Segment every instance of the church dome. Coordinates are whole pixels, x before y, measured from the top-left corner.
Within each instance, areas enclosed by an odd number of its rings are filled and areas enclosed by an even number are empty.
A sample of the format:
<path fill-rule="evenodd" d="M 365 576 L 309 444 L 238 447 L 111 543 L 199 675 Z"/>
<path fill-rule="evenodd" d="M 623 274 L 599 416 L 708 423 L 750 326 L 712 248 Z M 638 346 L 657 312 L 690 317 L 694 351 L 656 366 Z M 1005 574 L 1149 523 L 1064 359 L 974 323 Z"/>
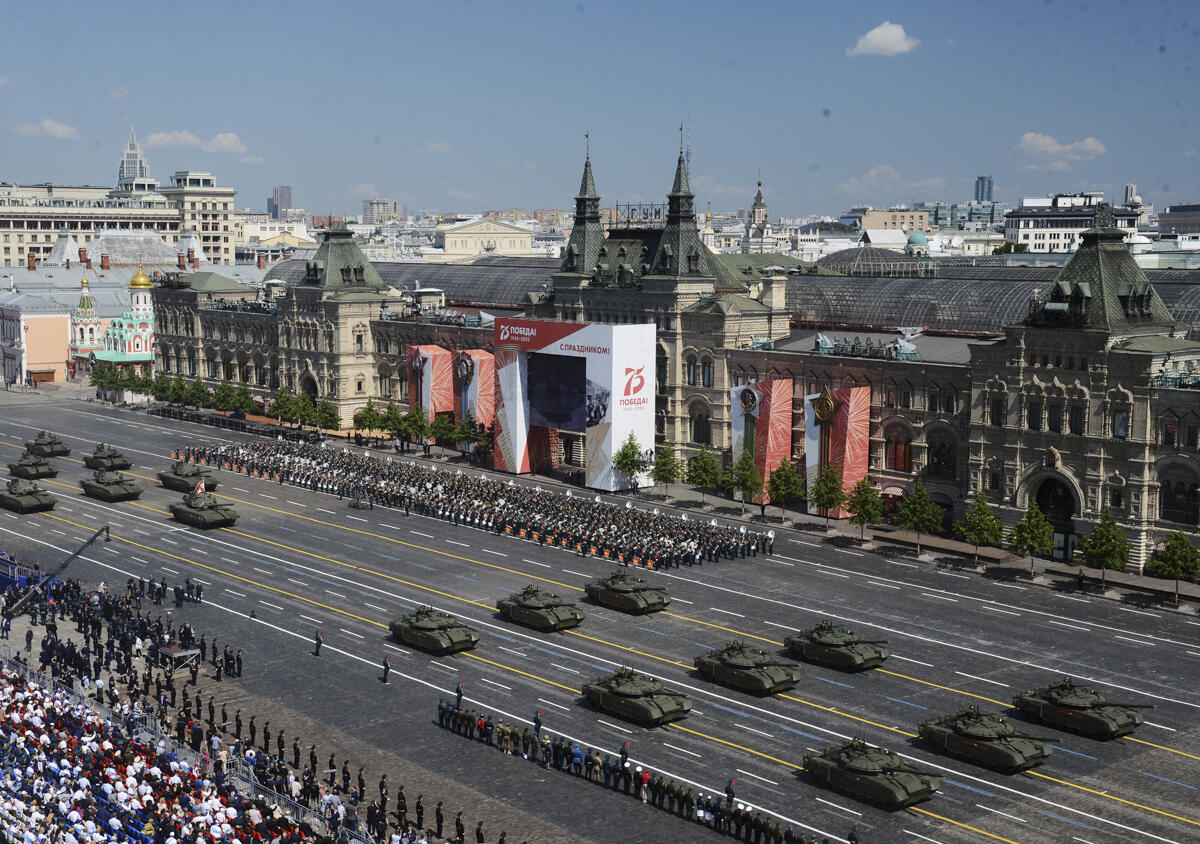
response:
<path fill-rule="evenodd" d="M 144 272 L 141 264 L 139 262 L 138 271 L 130 278 L 129 289 L 134 290 L 148 290 L 152 288 L 151 280 Z"/>
<path fill-rule="evenodd" d="M 927 236 L 922 231 L 914 231 L 908 236 L 907 241 L 908 245 L 919 246 L 924 246 L 928 244 Z"/>

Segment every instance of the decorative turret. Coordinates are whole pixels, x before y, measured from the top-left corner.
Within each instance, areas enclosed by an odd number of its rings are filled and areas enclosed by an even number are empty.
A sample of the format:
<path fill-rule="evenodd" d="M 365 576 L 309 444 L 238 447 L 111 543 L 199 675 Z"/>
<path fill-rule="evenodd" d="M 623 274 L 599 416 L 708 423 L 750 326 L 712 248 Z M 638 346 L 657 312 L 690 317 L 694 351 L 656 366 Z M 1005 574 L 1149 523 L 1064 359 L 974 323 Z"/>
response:
<path fill-rule="evenodd" d="M 131 291 L 144 290 L 148 290 L 152 289 L 152 285 L 150 277 L 145 274 L 141 262 L 139 262 L 137 272 L 132 276 L 128 287 Z"/>
<path fill-rule="evenodd" d="M 590 275 L 598 262 L 599 252 L 604 241 L 604 233 L 599 206 L 600 198 L 596 192 L 590 161 L 590 151 L 585 162 L 579 193 L 575 198 L 575 211 L 573 228 L 565 251 L 561 271 Z"/>
<path fill-rule="evenodd" d="M 667 196 L 668 206 L 666 223 L 654 259 L 651 274 L 662 276 L 712 277 L 705 254 L 707 250 L 700 241 L 695 219 L 694 196 L 690 189 L 685 153 L 681 144 L 673 185 Z"/>

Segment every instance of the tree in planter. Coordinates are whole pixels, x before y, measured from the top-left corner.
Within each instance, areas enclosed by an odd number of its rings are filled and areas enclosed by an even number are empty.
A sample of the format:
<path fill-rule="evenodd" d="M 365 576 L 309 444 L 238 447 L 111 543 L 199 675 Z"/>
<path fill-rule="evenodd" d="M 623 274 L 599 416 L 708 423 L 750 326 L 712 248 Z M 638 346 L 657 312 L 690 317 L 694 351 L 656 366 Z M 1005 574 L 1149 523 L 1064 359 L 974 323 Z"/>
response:
<path fill-rule="evenodd" d="M 167 395 L 167 400 L 173 404 L 180 404 L 184 403 L 187 392 L 187 383 L 182 375 L 177 375 L 170 381 L 170 389 Z"/>
<path fill-rule="evenodd" d="M 872 522 L 878 523 L 883 515 L 883 503 L 881 494 L 868 479 L 864 478 L 859 480 L 847 495 L 843 505 L 851 514 L 850 523 L 860 527 L 860 541 L 865 540 L 865 525 Z"/>
<path fill-rule="evenodd" d="M 184 404 L 200 408 L 206 408 L 212 406 L 212 394 L 208 387 L 201 381 L 197 378 L 192 381 L 187 387 L 184 398 Z"/>
<path fill-rule="evenodd" d="M 172 380 L 166 375 L 160 372 L 155 377 L 151 385 L 151 394 L 156 401 L 169 401 L 172 391 Z"/>
<path fill-rule="evenodd" d="M 254 399 L 248 384 L 244 381 L 239 384 L 234 393 L 232 411 L 247 414 L 254 413 L 259 409 Z"/>
<path fill-rule="evenodd" d="M 282 423 L 292 418 L 296 397 L 289 388 L 285 387 L 278 391 L 266 409 L 267 415 L 278 420 Z"/>
<path fill-rule="evenodd" d="M 781 517 L 786 517 L 786 505 L 788 501 L 804 495 L 804 480 L 791 461 L 784 459 L 774 471 L 770 472 L 767 484 L 767 489 L 771 500 L 778 504 L 781 510 Z"/>
<path fill-rule="evenodd" d="M 486 428 L 478 437 L 476 444 L 476 453 L 480 455 L 490 453 L 494 447 L 495 435 L 495 427 L 494 423 Z"/>
<path fill-rule="evenodd" d="M 115 369 L 111 364 L 104 362 L 98 362 L 93 368 L 89 377 L 89 384 L 103 391 L 111 391 L 118 388 L 116 382 L 119 376 Z"/>
<path fill-rule="evenodd" d="M 1106 570 L 1124 571 L 1127 565 L 1129 553 L 1128 540 L 1124 531 L 1117 523 L 1110 509 L 1105 507 L 1093 531 L 1080 543 L 1085 562 L 1088 566 L 1101 568 L 1101 589 L 1106 587 Z"/>
<path fill-rule="evenodd" d="M 669 494 L 670 484 L 679 479 L 684 471 L 684 467 L 677 455 L 674 445 L 668 441 L 658 447 L 651 470 L 651 478 L 657 484 L 664 484 L 666 493 Z"/>
<path fill-rule="evenodd" d="M 296 396 L 291 408 L 291 414 L 301 428 L 307 424 L 315 424 L 315 407 L 312 399 L 307 392 L 302 391 Z"/>
<path fill-rule="evenodd" d="M 828 464 L 821 468 L 813 485 L 809 491 L 810 501 L 814 507 L 824 511 L 826 530 L 829 526 L 830 511 L 834 510 L 843 502 L 845 494 L 842 475 L 841 471 L 832 465 Z"/>
<path fill-rule="evenodd" d="M 917 536 L 916 548 L 919 557 L 921 545 L 921 535 L 936 533 L 943 523 L 943 511 L 930 497 L 923 483 L 918 480 L 910 494 L 903 497 L 896 508 L 897 523 L 904 529 L 915 532 Z"/>
<path fill-rule="evenodd" d="M 753 452 L 745 448 L 732 468 L 731 472 L 734 492 L 741 492 L 743 514 L 747 503 L 756 503 L 756 497 L 762 509 L 761 513 L 765 513 L 765 502 L 762 497 L 763 479 L 755 464 Z"/>
<path fill-rule="evenodd" d="M 214 390 L 213 399 L 213 404 L 216 409 L 222 411 L 232 411 L 235 397 L 235 389 L 227 379 L 223 379 Z"/>
<path fill-rule="evenodd" d="M 457 433 L 457 427 L 450 416 L 445 414 L 437 414 L 429 427 L 429 437 L 442 447 L 454 447 Z"/>
<path fill-rule="evenodd" d="M 366 405 L 354 413 L 353 422 L 356 427 L 366 432 L 382 429 L 382 418 L 375 405 L 372 398 L 368 398 Z"/>
<path fill-rule="evenodd" d="M 462 420 L 455 426 L 455 432 L 453 438 L 456 443 L 470 447 L 477 443 L 479 439 L 478 427 L 472 414 L 468 412 L 464 416 Z"/>
<path fill-rule="evenodd" d="M 702 504 L 704 503 L 704 489 L 716 490 L 718 485 L 719 465 L 715 455 L 705 444 L 694 457 L 688 463 L 686 474 L 686 482 L 701 490 Z"/>
<path fill-rule="evenodd" d="M 1053 549 L 1053 529 L 1034 500 L 1030 500 L 1026 513 L 1014 526 L 1010 535 L 1010 547 L 1013 552 L 1022 556 L 1028 555 L 1030 560 L 1030 578 L 1034 573 L 1034 555 L 1048 552 Z"/>
<path fill-rule="evenodd" d="M 978 566 L 979 558 L 979 549 L 981 545 L 998 546 L 1002 542 L 1003 528 L 1001 520 L 994 514 L 985 492 L 978 490 L 972 498 L 969 507 L 953 528 L 957 536 L 975 546 L 974 562 Z"/>
<path fill-rule="evenodd" d="M 313 411 L 314 423 L 323 430 L 340 430 L 341 425 L 340 415 L 335 404 L 326 398 L 317 403 Z"/>
<path fill-rule="evenodd" d="M 398 438 L 402 428 L 403 415 L 393 401 L 389 399 L 388 403 L 381 417 L 381 423 L 382 428 Z"/>
<path fill-rule="evenodd" d="M 645 462 L 642 453 L 641 447 L 632 431 L 613 456 L 613 468 L 625 478 L 626 482 L 625 489 L 631 489 L 636 490 L 638 482 L 637 477 L 639 473 L 643 471 Z"/>
<path fill-rule="evenodd" d="M 424 409 L 417 407 L 412 407 L 404 416 L 404 425 L 406 435 L 419 443 L 424 438 L 429 434 L 429 421 Z"/>
<path fill-rule="evenodd" d="M 1152 568 L 1154 574 L 1159 577 L 1175 579 L 1175 605 L 1179 605 L 1179 588 L 1181 579 L 1191 580 L 1200 575 L 1200 551 L 1191 543 L 1187 534 L 1177 530 L 1167 535 L 1162 549 L 1156 553 Z"/>

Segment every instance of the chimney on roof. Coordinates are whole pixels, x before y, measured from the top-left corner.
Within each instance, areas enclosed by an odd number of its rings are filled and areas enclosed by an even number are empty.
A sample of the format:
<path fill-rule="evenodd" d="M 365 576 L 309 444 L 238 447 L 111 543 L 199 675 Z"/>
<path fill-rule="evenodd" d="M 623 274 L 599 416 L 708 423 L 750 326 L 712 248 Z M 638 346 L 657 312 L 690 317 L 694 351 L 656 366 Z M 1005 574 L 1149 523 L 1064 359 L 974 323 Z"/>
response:
<path fill-rule="evenodd" d="M 26 266 L 29 271 L 32 271 L 36 269 L 37 258 L 35 253 L 33 251 L 29 251 L 27 255 L 27 262 Z"/>
<path fill-rule="evenodd" d="M 84 263 L 87 270 L 93 270 L 93 265 L 91 259 L 85 255 L 83 257 Z"/>
<path fill-rule="evenodd" d="M 266 258 L 265 253 L 259 252 L 257 255 L 257 268 L 261 270 L 265 269 L 266 263 Z"/>
<path fill-rule="evenodd" d="M 181 270 L 186 269 L 186 260 L 184 252 L 181 251 L 177 253 L 177 268 Z"/>
<path fill-rule="evenodd" d="M 66 269 L 70 269 L 71 265 L 71 261 L 69 257 L 65 259 L 65 267 Z"/>
<path fill-rule="evenodd" d="M 186 257 L 188 264 L 195 265 L 195 253 L 194 248 L 189 247 L 186 253 Z"/>
<path fill-rule="evenodd" d="M 109 253 L 105 252 L 101 254 L 101 269 L 106 271 L 110 269 L 110 258 Z"/>
<path fill-rule="evenodd" d="M 293 255 L 292 250 L 284 251 L 282 256 L 283 260 L 291 260 Z"/>
<path fill-rule="evenodd" d="M 188 252 L 191 265 L 193 269 L 199 269 L 199 259 L 194 253 L 194 249 L 189 249 Z"/>
<path fill-rule="evenodd" d="M 83 247 L 79 247 L 78 252 L 79 263 L 87 263 L 87 258 L 86 249 Z"/>

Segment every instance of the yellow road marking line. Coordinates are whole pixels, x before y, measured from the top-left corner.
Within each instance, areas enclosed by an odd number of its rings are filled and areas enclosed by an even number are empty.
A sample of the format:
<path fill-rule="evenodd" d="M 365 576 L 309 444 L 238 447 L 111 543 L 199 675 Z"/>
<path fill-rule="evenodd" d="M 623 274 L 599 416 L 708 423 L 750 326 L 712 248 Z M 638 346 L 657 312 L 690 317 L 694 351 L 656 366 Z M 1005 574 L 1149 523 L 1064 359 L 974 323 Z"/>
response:
<path fill-rule="evenodd" d="M 1200 756 L 1189 753 L 1169 747 L 1157 744 L 1129 736 L 1123 736 L 1122 738 L 1129 741 L 1153 747 L 1157 749 L 1163 750 L 1196 760 L 1200 760 Z"/>
<path fill-rule="evenodd" d="M 699 625 L 721 630 L 745 638 L 753 639 L 781 647 L 784 643 L 765 637 L 738 630 L 725 626 L 713 623 L 687 616 L 671 612 L 664 611 L 660 614 L 667 616 L 690 622 Z"/>
<path fill-rule="evenodd" d="M 1200 826 L 1200 822 L 1192 819 L 1171 813 L 1084 786 L 1054 777 L 1035 771 L 1028 770 L 1023 773 L 1089 793 L 1100 796 L 1131 806 L 1196 826 Z"/>
<path fill-rule="evenodd" d="M 779 694 L 778 697 L 796 702 L 842 717 L 871 725 L 888 731 L 914 738 L 917 734 L 876 722 L 862 717 L 786 694 Z"/>
<path fill-rule="evenodd" d="M 956 688 L 950 687 L 913 677 L 908 675 L 877 667 L 874 670 L 881 673 L 951 692 L 961 695 L 967 696 L 999 705 L 1005 707 L 1011 707 L 1010 703 Z"/>
<path fill-rule="evenodd" d="M 693 667 L 684 663 L 665 657 L 646 652 L 635 648 L 629 647 L 584 634 L 572 629 L 561 631 L 565 633 L 642 656 L 680 667 L 689 670 Z"/>
<path fill-rule="evenodd" d="M 581 695 L 582 691 L 546 678 L 500 663 L 491 660 L 466 651 L 461 651 L 461 655 L 490 665 L 505 669 L 512 672 L 562 689 L 577 695 Z"/>
<path fill-rule="evenodd" d="M 911 811 L 923 814 L 936 819 L 941 820 L 991 839 L 1010 844 L 1017 844 L 1019 843 L 1011 840 L 975 827 L 917 807 L 908 807 Z"/>
<path fill-rule="evenodd" d="M 666 727 L 684 732 L 707 739 L 711 741 L 735 748 L 740 750 L 775 762 L 798 771 L 805 770 L 802 766 L 730 741 L 713 736 L 672 722 L 665 725 Z"/>

